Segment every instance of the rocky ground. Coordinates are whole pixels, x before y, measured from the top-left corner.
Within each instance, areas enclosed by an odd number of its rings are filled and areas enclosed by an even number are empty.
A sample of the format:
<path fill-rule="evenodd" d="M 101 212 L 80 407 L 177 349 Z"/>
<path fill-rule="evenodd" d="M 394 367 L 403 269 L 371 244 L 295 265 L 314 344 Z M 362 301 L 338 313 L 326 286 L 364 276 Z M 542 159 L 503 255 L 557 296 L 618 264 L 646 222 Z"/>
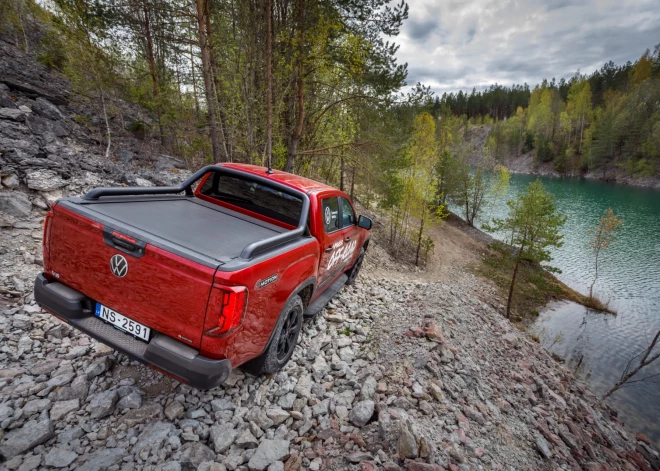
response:
<path fill-rule="evenodd" d="M 616 421 L 616 411 L 596 404 L 596 398 L 536 344 L 501 317 L 501 302 L 486 282 L 456 268 L 441 282 L 392 260 L 374 240 L 357 285 L 344 290 L 318 318 L 307 322 L 292 360 L 280 374 L 255 379 L 236 369 L 224 386 L 210 391 L 196 391 L 112 351 L 38 309 L 31 293 L 34 278 L 41 268 L 41 227 L 48 202 L 63 195 L 80 194 L 98 185 L 170 183 L 186 177 L 179 161 L 165 155 L 140 153 L 139 144 L 126 138 L 108 160 L 74 117 L 81 112 L 62 95 L 63 85 L 49 91 L 50 81 L 37 77 L 0 77 L 0 388 L 0 468 L 24 471 L 38 469 L 125 470 L 369 470 L 586 469 L 660 469 L 660 460 L 643 435 L 633 436 Z"/>
<path fill-rule="evenodd" d="M 59 322 L 35 306 L 30 290 L 33 277 L 39 272 L 40 212 L 34 210 L 29 220 L 2 230 L 0 276 L 4 294 L 0 316 L 2 343 L 0 358 L 0 449 L 6 469 L 161 470 L 196 469 L 220 470 L 371 469 L 449 470 L 494 469 L 658 469 L 658 456 L 640 435 L 637 439 L 616 422 L 614 410 L 594 406 L 596 398 L 536 344 L 505 321 L 485 282 L 466 273 L 450 283 L 415 281 L 407 267 L 397 264 L 375 243 L 357 286 L 345 289 L 317 319 L 307 322 L 292 361 L 276 376 L 253 378 L 235 370 L 225 386 L 209 391 L 197 391 L 136 363 Z"/>

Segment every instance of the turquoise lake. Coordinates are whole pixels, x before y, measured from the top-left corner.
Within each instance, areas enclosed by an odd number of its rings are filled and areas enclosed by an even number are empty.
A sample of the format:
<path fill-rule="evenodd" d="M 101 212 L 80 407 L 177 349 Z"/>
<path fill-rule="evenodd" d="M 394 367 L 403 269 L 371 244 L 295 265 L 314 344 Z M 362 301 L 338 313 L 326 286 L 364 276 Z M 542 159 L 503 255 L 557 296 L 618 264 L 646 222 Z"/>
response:
<path fill-rule="evenodd" d="M 594 292 L 618 312 L 616 316 L 594 312 L 570 302 L 555 303 L 544 310 L 533 327 L 545 347 L 565 360 L 566 366 L 587 382 L 596 394 L 601 395 L 618 381 L 629 360 L 647 348 L 656 332 L 660 329 L 660 191 L 579 179 L 539 177 L 555 197 L 558 207 L 568 218 L 564 230 L 564 246 L 554 250 L 552 265 L 562 270 L 558 277 L 571 287 L 587 295 L 594 273 L 594 256 L 589 246 L 589 228 L 595 224 L 606 209 L 610 208 L 625 221 L 618 241 L 600 256 L 599 273 Z M 634 379 L 649 379 L 623 387 L 608 400 L 618 409 L 620 419 L 634 431 L 642 431 L 660 446 L 660 359 L 637 374 Z M 485 217 L 504 216 L 508 210 L 504 200 L 512 198 L 538 177 L 525 175 L 513 175 L 507 196 L 484 210 Z"/>

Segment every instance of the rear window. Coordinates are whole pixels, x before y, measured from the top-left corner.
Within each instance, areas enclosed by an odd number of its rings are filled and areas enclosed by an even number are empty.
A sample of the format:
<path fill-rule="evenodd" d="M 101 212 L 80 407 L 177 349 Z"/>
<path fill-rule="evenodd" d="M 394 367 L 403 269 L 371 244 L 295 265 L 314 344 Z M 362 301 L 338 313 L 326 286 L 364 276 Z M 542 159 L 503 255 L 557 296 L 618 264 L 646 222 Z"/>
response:
<path fill-rule="evenodd" d="M 297 197 L 251 180 L 247 178 L 226 175 L 215 172 L 211 177 L 206 180 L 200 191 L 204 195 L 274 219 L 294 226 L 298 225 L 302 208 L 302 199 Z"/>

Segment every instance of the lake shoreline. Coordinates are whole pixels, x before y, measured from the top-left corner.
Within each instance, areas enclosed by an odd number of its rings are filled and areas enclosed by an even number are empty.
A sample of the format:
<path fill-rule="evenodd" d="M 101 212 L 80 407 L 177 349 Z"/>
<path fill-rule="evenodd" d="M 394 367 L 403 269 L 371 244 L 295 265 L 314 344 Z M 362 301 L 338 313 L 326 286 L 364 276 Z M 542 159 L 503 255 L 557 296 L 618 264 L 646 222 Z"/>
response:
<path fill-rule="evenodd" d="M 630 186 L 634 187 L 655 189 L 660 190 L 660 175 L 644 177 L 636 177 L 627 175 L 625 171 L 612 166 L 606 166 L 599 169 L 583 173 L 560 173 L 555 170 L 553 162 L 545 163 L 536 163 L 532 152 L 513 157 L 509 157 L 502 162 L 509 170 L 512 174 L 545 176 L 549 177 L 597 181 L 610 184 Z"/>
<path fill-rule="evenodd" d="M 534 275 L 541 274 L 550 282 L 546 290 L 541 289 L 537 290 L 542 292 L 533 295 L 520 306 L 515 306 L 518 315 L 513 317 L 519 319 L 525 330 L 537 320 L 532 313 L 544 310 L 549 303 L 560 301 L 570 301 L 603 314 L 608 315 L 617 314 L 596 298 L 592 299 L 578 291 L 538 264 L 528 264 L 526 269 Z M 502 298 L 505 299 L 508 291 L 508 284 L 506 277 L 509 273 L 503 265 L 501 258 L 487 268 L 489 257 L 498 256 L 506 257 L 504 251 L 509 249 L 513 251 L 512 247 L 476 226 L 471 226 L 459 215 L 449 210 L 449 216 L 444 222 L 455 226 L 464 232 L 483 243 L 490 252 L 482 261 L 482 266 L 478 266 L 473 270 L 477 275 L 482 276 L 495 284 L 500 289 Z M 518 280 L 516 293 L 518 297 L 526 298 L 528 286 L 522 287 L 523 283 Z M 492 265 L 497 265 L 498 269 L 494 270 Z M 530 312 L 519 312 L 525 310 Z"/>
<path fill-rule="evenodd" d="M 592 178 L 561 178 L 557 175 L 539 175 L 541 180 L 555 197 L 558 209 L 568 217 L 564 230 L 564 246 L 553 251 L 551 264 L 563 271 L 555 276 L 574 291 L 587 294 L 594 277 L 594 257 L 588 245 L 590 237 L 589 230 L 609 207 L 625 222 L 618 240 L 604 255 L 594 292 L 618 312 L 616 316 L 603 315 L 568 301 L 549 304 L 539 312 L 539 318 L 527 328 L 552 354 L 565 360 L 567 367 L 602 395 L 618 381 L 628 362 L 647 347 L 654 333 L 660 329 L 660 280 L 654 275 L 660 266 L 660 190 L 646 185 L 613 184 Z M 656 445 L 660 444 L 660 390 L 651 383 L 637 383 L 618 391 L 607 400 L 619 411 L 622 420 L 645 433 Z M 494 217 L 504 217 L 507 210 L 504 200 L 514 199 L 535 177 L 533 173 L 512 174 L 509 194 L 492 211 Z M 644 376 L 660 374 L 660 363 L 648 366 Z"/>

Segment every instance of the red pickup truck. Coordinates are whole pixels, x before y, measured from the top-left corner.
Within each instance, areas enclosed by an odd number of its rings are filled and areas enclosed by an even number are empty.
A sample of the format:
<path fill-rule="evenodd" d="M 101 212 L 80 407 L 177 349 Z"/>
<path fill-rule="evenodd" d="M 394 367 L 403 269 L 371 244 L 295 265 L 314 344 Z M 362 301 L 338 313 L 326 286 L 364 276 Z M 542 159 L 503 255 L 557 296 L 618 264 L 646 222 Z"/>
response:
<path fill-rule="evenodd" d="M 96 188 L 82 197 L 63 198 L 55 203 L 46 217 L 43 242 L 44 270 L 35 280 L 35 300 L 46 310 L 76 328 L 123 353 L 198 389 L 210 389 L 223 383 L 234 367 L 241 365 L 254 374 L 277 372 L 289 361 L 297 342 L 304 316 L 315 316 L 342 287 L 355 281 L 367 249 L 372 221 L 363 215 L 357 218 L 349 197 L 341 191 L 303 177 L 250 165 L 222 164 L 203 167 L 178 187 Z"/>

